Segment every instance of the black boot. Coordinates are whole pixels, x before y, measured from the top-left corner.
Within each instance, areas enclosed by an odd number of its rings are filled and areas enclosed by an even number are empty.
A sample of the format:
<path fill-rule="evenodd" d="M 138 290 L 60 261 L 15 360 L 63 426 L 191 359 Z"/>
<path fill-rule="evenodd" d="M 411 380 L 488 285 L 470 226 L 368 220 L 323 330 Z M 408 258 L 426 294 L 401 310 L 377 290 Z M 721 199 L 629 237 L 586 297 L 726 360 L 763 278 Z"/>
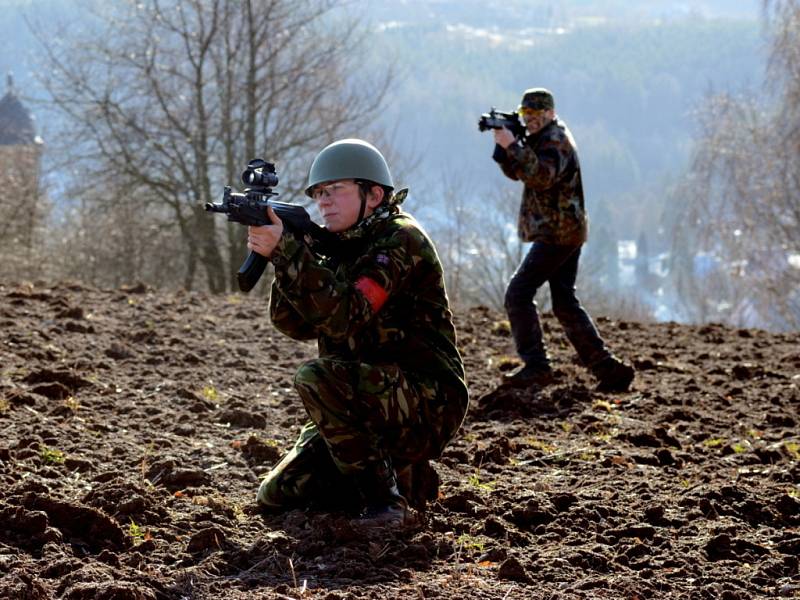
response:
<path fill-rule="evenodd" d="M 401 527 L 410 523 L 411 514 L 405 499 L 399 492 L 396 473 L 389 458 L 370 465 L 355 476 L 356 483 L 362 496 L 364 508 L 355 522 L 360 525 L 370 527 Z"/>
<path fill-rule="evenodd" d="M 523 365 L 517 369 L 503 376 L 503 383 L 512 387 L 517 387 L 521 388 L 533 386 L 545 387 L 555 382 L 555 377 L 551 368 L 547 365 Z"/>
<path fill-rule="evenodd" d="M 623 392 L 628 390 L 635 376 L 635 369 L 612 355 L 593 366 L 591 370 L 598 380 L 597 390 L 603 392 Z"/>

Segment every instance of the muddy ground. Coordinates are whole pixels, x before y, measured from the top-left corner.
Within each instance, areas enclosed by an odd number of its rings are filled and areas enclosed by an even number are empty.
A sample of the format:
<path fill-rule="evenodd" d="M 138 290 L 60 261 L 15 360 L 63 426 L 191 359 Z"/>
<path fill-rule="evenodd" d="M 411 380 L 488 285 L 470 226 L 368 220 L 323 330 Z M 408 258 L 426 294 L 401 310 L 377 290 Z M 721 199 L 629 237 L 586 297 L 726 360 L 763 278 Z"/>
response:
<path fill-rule="evenodd" d="M 258 480 L 292 443 L 305 415 L 290 386 L 295 367 L 315 353 L 315 345 L 292 343 L 269 325 L 263 298 L 249 296 L 212 297 L 194 293 L 159 293 L 141 286 L 117 290 L 96 290 L 74 285 L 0 285 L 0 598 L 85 600 L 485 598 L 500 599 L 744 599 L 800 596 L 800 416 L 800 333 L 782 335 L 712 326 L 597 321 L 609 344 L 635 362 L 639 374 L 629 394 L 599 394 L 575 358 L 551 315 L 544 320 L 561 382 L 545 390 L 510 391 L 498 387 L 501 371 L 510 367 L 511 344 L 501 316 L 479 307 L 456 314 L 461 346 L 468 370 L 473 403 L 464 429 L 436 465 L 442 481 L 439 499 L 429 509 L 424 529 L 371 535 L 353 528 L 345 515 L 295 511 L 278 516 L 261 514 L 253 504 Z"/>

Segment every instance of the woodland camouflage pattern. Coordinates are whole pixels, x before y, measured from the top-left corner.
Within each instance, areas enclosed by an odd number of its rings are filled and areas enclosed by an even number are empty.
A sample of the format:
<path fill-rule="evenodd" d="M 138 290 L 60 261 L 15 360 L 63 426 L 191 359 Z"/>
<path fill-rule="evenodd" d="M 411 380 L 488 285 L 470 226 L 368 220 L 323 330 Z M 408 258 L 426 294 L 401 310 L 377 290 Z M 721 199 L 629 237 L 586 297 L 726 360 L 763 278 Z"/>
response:
<path fill-rule="evenodd" d="M 588 232 L 588 220 L 585 210 L 581 175 L 575 142 L 566 125 L 560 119 L 556 119 L 535 134 L 526 136 L 525 141 L 512 144 L 504 151 L 498 146 L 494 156 L 508 178 L 522 181 L 524 186 L 518 221 L 518 234 L 522 241 L 577 246 L 586 241 Z"/>
<path fill-rule="evenodd" d="M 293 450 L 270 472 L 259 488 L 257 499 L 263 505 L 277 509 L 316 501 L 321 493 L 329 497 L 353 488 L 347 477 L 370 463 L 390 456 L 397 467 L 438 457 L 456 432 L 465 416 L 468 400 L 463 363 L 456 346 L 455 331 L 444 286 L 441 264 L 431 241 L 413 218 L 393 206 L 383 205 L 357 227 L 340 234 L 343 254 L 335 259 L 319 259 L 303 241 L 285 233 L 272 255 L 276 276 L 271 291 L 270 312 L 273 323 L 282 332 L 295 339 L 318 339 L 319 358 L 301 365 L 294 383 L 312 421 L 304 428 Z M 366 276 L 386 292 L 385 304 L 378 306 L 354 284 Z"/>

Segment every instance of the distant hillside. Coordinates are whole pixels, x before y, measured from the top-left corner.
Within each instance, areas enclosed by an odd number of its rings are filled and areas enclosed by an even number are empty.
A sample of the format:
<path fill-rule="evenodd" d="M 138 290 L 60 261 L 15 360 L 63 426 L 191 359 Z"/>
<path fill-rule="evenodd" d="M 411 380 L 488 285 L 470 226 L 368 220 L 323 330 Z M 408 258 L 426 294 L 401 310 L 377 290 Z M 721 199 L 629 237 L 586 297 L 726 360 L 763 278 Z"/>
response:
<path fill-rule="evenodd" d="M 555 91 L 559 112 L 577 137 L 592 231 L 580 276 L 593 279 L 591 289 L 608 288 L 638 303 L 640 290 L 619 286 L 618 270 L 629 267 L 617 250 L 622 246 L 634 256 L 637 241 L 646 239 L 650 257 L 659 261 L 657 272 L 664 274 L 672 237 L 662 224 L 673 221 L 672 186 L 681 181 L 692 148 L 696 111 L 702 111 L 705 94 L 722 91 L 766 94 L 760 85 L 765 59 L 757 2 L 673 2 L 666 0 L 636 3 L 621 0 L 543 1 L 372 0 L 346 3 L 348 12 L 362 18 L 365 35 L 363 65 L 358 74 L 362 82 L 394 65 L 400 70 L 384 109 L 353 126 L 349 135 L 378 139 L 391 157 L 397 181 L 412 188 L 407 205 L 440 240 L 455 240 L 462 232 L 453 232 L 453 203 L 460 201 L 475 235 L 482 235 L 480 215 L 490 212 L 502 236 L 512 240 L 516 208 L 498 197 L 518 197 L 519 185 L 504 178 L 491 160 L 492 134 L 477 131 L 477 117 L 492 106 L 512 110 L 525 88 L 540 84 Z M 88 4 L 62 0 L 6 0 L 0 27 L 0 69 L 13 71 L 49 152 L 49 134 L 60 126 L 35 99 L 42 96 L 33 76 L 34 71 L 47 72 L 21 14 L 46 26 L 56 39 L 60 26 L 85 20 Z M 504 259 L 502 241 L 489 250 L 466 242 L 455 254 Z M 653 285 L 666 315 L 677 315 L 676 302 Z M 65 180 L 47 170 L 53 163 L 45 153 L 45 172 L 54 182 Z M 57 196 L 61 186 L 52 184 L 47 190 Z"/>
<path fill-rule="evenodd" d="M 514 108 L 522 90 L 535 84 L 550 87 L 556 94 L 559 112 L 569 123 L 580 147 L 593 220 L 621 234 L 649 227 L 660 218 L 666 183 L 683 170 L 691 144 L 693 110 L 701 110 L 702 96 L 712 90 L 740 90 L 760 83 L 764 62 L 757 3 L 652 1 L 645 4 L 606 0 L 559 3 L 550 1 L 460 2 L 453 0 L 411 0 L 399 3 L 382 0 L 350 6 L 363 20 L 368 32 L 365 70 L 378 72 L 394 61 L 402 74 L 378 123 L 392 133 L 392 141 L 417 167 L 411 174 L 414 192 L 432 197 L 440 196 L 443 179 L 464 180 L 477 197 L 494 188 L 508 186 L 488 159 L 491 150 L 490 135 L 477 132 L 477 116 L 492 106 Z M 42 95 L 32 73 L 45 67 L 23 16 L 40 23 L 45 14 L 55 33 L 62 23 L 84 19 L 87 7 L 65 0 L 6 0 L 0 27 L 0 72 L 14 71 L 16 83 L 26 96 Z M 32 106 L 42 134 L 57 127 L 41 107 Z M 352 135 L 369 135 L 368 131 L 354 130 Z"/>
<path fill-rule="evenodd" d="M 761 3 L 756 0 L 696 0 L 692 1 L 674 0 L 648 0 L 644 2 L 632 2 L 625 0 L 487 0 L 369 0 L 369 14 L 385 20 L 440 22 L 444 20 L 453 20 L 477 27 L 498 27 L 502 29 L 515 25 L 533 27 L 569 27 L 577 23 L 620 21 L 638 22 L 692 17 L 753 20 L 758 13 Z"/>
<path fill-rule="evenodd" d="M 685 169 L 695 125 L 692 111 L 701 110 L 704 94 L 728 89 L 735 92 L 760 84 L 764 63 L 760 26 L 756 20 L 703 19 L 692 16 L 661 22 L 606 22 L 592 26 L 574 25 L 567 29 L 535 30 L 522 20 L 476 28 L 455 20 L 405 20 L 378 26 L 372 64 L 377 68 L 383 61 L 396 59 L 404 76 L 395 88 L 382 122 L 397 125 L 394 142 L 421 162 L 413 174 L 417 191 L 426 191 L 435 197 L 443 180 L 463 180 L 477 196 L 497 187 L 510 186 L 489 159 L 492 145 L 490 134 L 477 132 L 477 117 L 492 106 L 509 110 L 517 106 L 521 91 L 530 86 L 548 86 L 556 95 L 558 112 L 569 124 L 579 144 L 590 210 L 597 224 L 609 225 L 620 235 L 657 223 L 667 194 L 666 184 Z"/>

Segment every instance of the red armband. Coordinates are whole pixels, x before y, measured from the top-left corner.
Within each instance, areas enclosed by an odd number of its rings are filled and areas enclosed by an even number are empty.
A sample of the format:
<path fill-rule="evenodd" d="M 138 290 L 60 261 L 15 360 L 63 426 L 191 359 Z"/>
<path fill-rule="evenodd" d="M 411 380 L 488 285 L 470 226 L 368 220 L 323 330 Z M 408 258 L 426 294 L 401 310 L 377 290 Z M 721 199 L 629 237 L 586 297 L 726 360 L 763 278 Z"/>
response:
<path fill-rule="evenodd" d="M 366 276 L 362 276 L 355 282 L 355 288 L 362 293 L 369 303 L 373 311 L 376 312 L 381 308 L 388 298 L 388 293 L 378 282 Z"/>

